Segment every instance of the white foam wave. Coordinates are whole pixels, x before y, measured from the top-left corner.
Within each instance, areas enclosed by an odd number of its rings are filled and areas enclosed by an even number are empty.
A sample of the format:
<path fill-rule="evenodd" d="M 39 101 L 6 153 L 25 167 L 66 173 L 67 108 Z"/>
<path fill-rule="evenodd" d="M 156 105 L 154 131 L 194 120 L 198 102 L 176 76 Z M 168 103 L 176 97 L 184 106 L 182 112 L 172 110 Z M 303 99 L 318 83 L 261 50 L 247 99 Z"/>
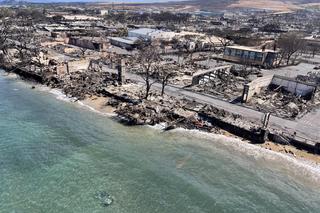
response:
<path fill-rule="evenodd" d="M 74 98 L 71 98 L 64 94 L 61 90 L 57 89 L 53 89 L 49 90 L 49 93 L 54 94 L 58 100 L 60 100 L 68 102 L 74 102 L 78 99 Z"/>
<path fill-rule="evenodd" d="M 164 122 L 162 123 L 161 123 L 154 125 L 145 125 L 153 129 L 160 130 L 164 130 L 167 126 L 168 125 Z"/>
<path fill-rule="evenodd" d="M 221 143 L 226 146 L 231 146 L 235 151 L 240 152 L 253 157 L 258 160 L 263 160 L 281 162 L 282 166 L 285 166 L 291 170 L 295 175 L 304 176 L 310 178 L 314 181 L 319 182 L 320 180 L 320 166 L 314 162 L 304 159 L 298 158 L 274 151 L 266 149 L 262 147 L 252 144 L 244 142 L 239 139 L 230 137 L 223 135 L 203 132 L 198 130 L 189 130 L 181 128 L 176 129 L 171 131 L 176 133 L 185 135 L 187 134 L 191 136 Z"/>
<path fill-rule="evenodd" d="M 81 106 L 85 107 L 85 108 L 89 109 L 89 110 L 104 116 L 110 117 L 118 115 L 115 113 L 108 113 L 102 112 L 98 110 L 93 107 L 86 104 L 81 101 L 77 101 L 77 103 Z"/>
<path fill-rule="evenodd" d="M 13 79 L 17 79 L 20 77 L 18 75 L 14 73 L 10 73 L 3 71 L 1 71 L 1 76 L 5 77 L 6 78 Z"/>
<path fill-rule="evenodd" d="M 56 99 L 66 102 L 75 102 L 79 104 L 79 105 L 88 109 L 96 113 L 98 113 L 104 116 L 106 116 L 111 117 L 117 115 L 114 113 L 105 113 L 98 110 L 80 101 L 78 101 L 78 99 L 74 97 L 69 97 L 60 89 L 53 89 L 47 86 L 43 85 L 39 85 L 35 88 L 39 91 L 43 92 L 47 92 L 56 96 Z"/>
<path fill-rule="evenodd" d="M 52 89 L 50 87 L 43 85 L 37 85 L 36 90 L 43 92 L 50 92 Z"/>

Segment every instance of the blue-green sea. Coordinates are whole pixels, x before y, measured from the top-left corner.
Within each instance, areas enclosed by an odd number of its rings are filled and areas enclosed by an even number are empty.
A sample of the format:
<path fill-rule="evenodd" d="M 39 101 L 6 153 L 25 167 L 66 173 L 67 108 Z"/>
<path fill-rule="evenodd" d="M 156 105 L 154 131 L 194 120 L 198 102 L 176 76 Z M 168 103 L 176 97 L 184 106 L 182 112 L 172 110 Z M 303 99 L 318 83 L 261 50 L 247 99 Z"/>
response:
<path fill-rule="evenodd" d="M 148 127 L 126 127 L 110 118 L 91 111 L 79 104 L 60 100 L 46 89 L 38 87 L 32 91 L 29 85 L 18 79 L 0 74 L 0 213 L 62 213 L 66 212 L 83 213 L 105 212 L 116 213 L 165 213 L 260 212 L 283 213 L 320 212 L 320 190 L 319 175 L 316 169 L 302 164 L 288 158 L 233 139 L 190 131 L 177 130 L 172 132 L 163 132 L 159 129 Z M 106 196 L 113 201 L 108 207 L 101 196 Z"/>

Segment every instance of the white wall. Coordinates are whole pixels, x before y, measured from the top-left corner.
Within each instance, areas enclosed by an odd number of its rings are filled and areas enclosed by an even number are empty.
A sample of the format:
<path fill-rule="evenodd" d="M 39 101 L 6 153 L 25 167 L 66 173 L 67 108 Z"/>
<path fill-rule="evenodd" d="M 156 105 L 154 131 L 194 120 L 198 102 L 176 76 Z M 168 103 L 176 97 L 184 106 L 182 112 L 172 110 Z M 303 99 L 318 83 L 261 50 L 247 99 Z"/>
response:
<path fill-rule="evenodd" d="M 247 94 L 246 101 L 249 101 L 252 97 L 255 94 L 259 94 L 263 88 L 264 88 L 270 85 L 271 81 L 272 81 L 273 75 L 271 75 L 267 76 L 258 78 L 247 84 L 245 85 L 250 88 L 249 89 Z"/>
<path fill-rule="evenodd" d="M 274 76 L 271 83 L 275 85 L 283 86 L 282 87 L 282 88 L 289 92 L 298 96 L 305 96 L 311 93 L 315 90 L 315 86 L 310 85 L 299 82 L 293 80 L 280 78 L 281 77 Z"/>

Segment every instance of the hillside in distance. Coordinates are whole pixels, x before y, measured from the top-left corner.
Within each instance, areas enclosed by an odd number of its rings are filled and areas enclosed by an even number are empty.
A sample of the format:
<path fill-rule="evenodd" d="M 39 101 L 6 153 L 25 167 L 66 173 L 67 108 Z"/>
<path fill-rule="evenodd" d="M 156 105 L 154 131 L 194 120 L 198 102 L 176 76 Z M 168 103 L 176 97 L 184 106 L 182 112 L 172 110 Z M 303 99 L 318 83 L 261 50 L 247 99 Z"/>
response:
<path fill-rule="evenodd" d="M 313 3 L 320 3 L 320 1 L 318 0 L 237 0 L 236 2 L 229 5 L 228 8 L 246 8 L 261 9 L 277 11 L 290 11 L 300 9 L 302 9 L 305 5 Z"/>
<path fill-rule="evenodd" d="M 245 8 L 258 9 L 278 11 L 290 11 L 294 10 L 301 9 L 308 4 L 320 4 L 320 0 L 189 0 L 191 1 L 186 1 L 171 3 L 167 4 L 174 4 L 182 6 L 189 6 L 195 9 L 205 10 L 210 11 L 210 10 L 229 9 L 240 8 L 247 9 Z"/>
<path fill-rule="evenodd" d="M 14 5 L 24 3 L 51 3 L 74 4 L 80 3 L 97 4 L 109 4 L 113 3 L 116 5 L 118 5 L 130 7 L 151 7 L 168 8 L 166 7 L 174 8 L 174 10 L 178 12 L 199 11 L 199 10 L 206 11 L 212 11 L 234 9 L 250 9 L 257 9 L 277 11 L 290 11 L 294 10 L 301 9 L 308 5 L 320 5 L 320 0 L 0 0 L 0 4 L 8 4 Z"/>
<path fill-rule="evenodd" d="M 290 11 L 304 8 L 305 5 L 310 4 L 320 4 L 320 0 L 181 0 L 177 0 L 175 1 L 151 3 L 126 3 L 125 5 L 132 7 L 150 7 L 148 6 L 157 7 L 174 7 L 176 12 L 183 11 L 199 11 L 197 10 L 209 11 L 224 10 L 240 8 L 245 9 L 256 9 L 278 11 Z"/>
<path fill-rule="evenodd" d="M 124 5 L 132 7 L 161 7 L 165 8 L 168 7 L 175 8 L 175 11 L 179 12 L 184 11 L 196 11 L 200 10 L 209 11 L 220 10 L 225 9 L 230 5 L 237 2 L 237 0 L 176 0 L 170 1 L 168 0 L 168 2 L 146 3 L 128 3 L 124 4 Z"/>
<path fill-rule="evenodd" d="M 196 6 L 201 8 L 202 9 L 208 10 L 213 9 L 223 9 L 227 7 L 232 4 L 237 2 L 237 0 L 193 0 L 189 1 L 184 1 L 177 4 L 184 4 Z"/>

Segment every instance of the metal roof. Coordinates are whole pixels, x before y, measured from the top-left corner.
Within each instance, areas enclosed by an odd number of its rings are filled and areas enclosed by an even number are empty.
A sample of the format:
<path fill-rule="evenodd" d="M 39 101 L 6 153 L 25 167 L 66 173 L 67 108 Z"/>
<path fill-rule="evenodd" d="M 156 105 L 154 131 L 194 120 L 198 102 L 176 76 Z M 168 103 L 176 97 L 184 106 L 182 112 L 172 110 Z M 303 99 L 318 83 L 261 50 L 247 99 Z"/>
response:
<path fill-rule="evenodd" d="M 139 40 L 137 37 L 123 37 L 125 38 L 119 37 L 109 37 L 109 39 L 120 42 L 132 45 L 135 44 L 136 41 Z"/>
<path fill-rule="evenodd" d="M 146 28 L 139 28 L 141 29 L 136 29 L 128 31 L 131 33 L 134 33 L 147 35 L 156 31 L 157 31 L 156 29 Z"/>
<path fill-rule="evenodd" d="M 278 52 L 273 50 L 267 49 L 264 50 L 264 52 L 261 48 L 259 49 L 254 47 L 240 46 L 227 46 L 226 48 L 234 49 L 243 50 L 247 51 L 258 52 L 262 53 L 267 52 L 277 53 Z"/>

